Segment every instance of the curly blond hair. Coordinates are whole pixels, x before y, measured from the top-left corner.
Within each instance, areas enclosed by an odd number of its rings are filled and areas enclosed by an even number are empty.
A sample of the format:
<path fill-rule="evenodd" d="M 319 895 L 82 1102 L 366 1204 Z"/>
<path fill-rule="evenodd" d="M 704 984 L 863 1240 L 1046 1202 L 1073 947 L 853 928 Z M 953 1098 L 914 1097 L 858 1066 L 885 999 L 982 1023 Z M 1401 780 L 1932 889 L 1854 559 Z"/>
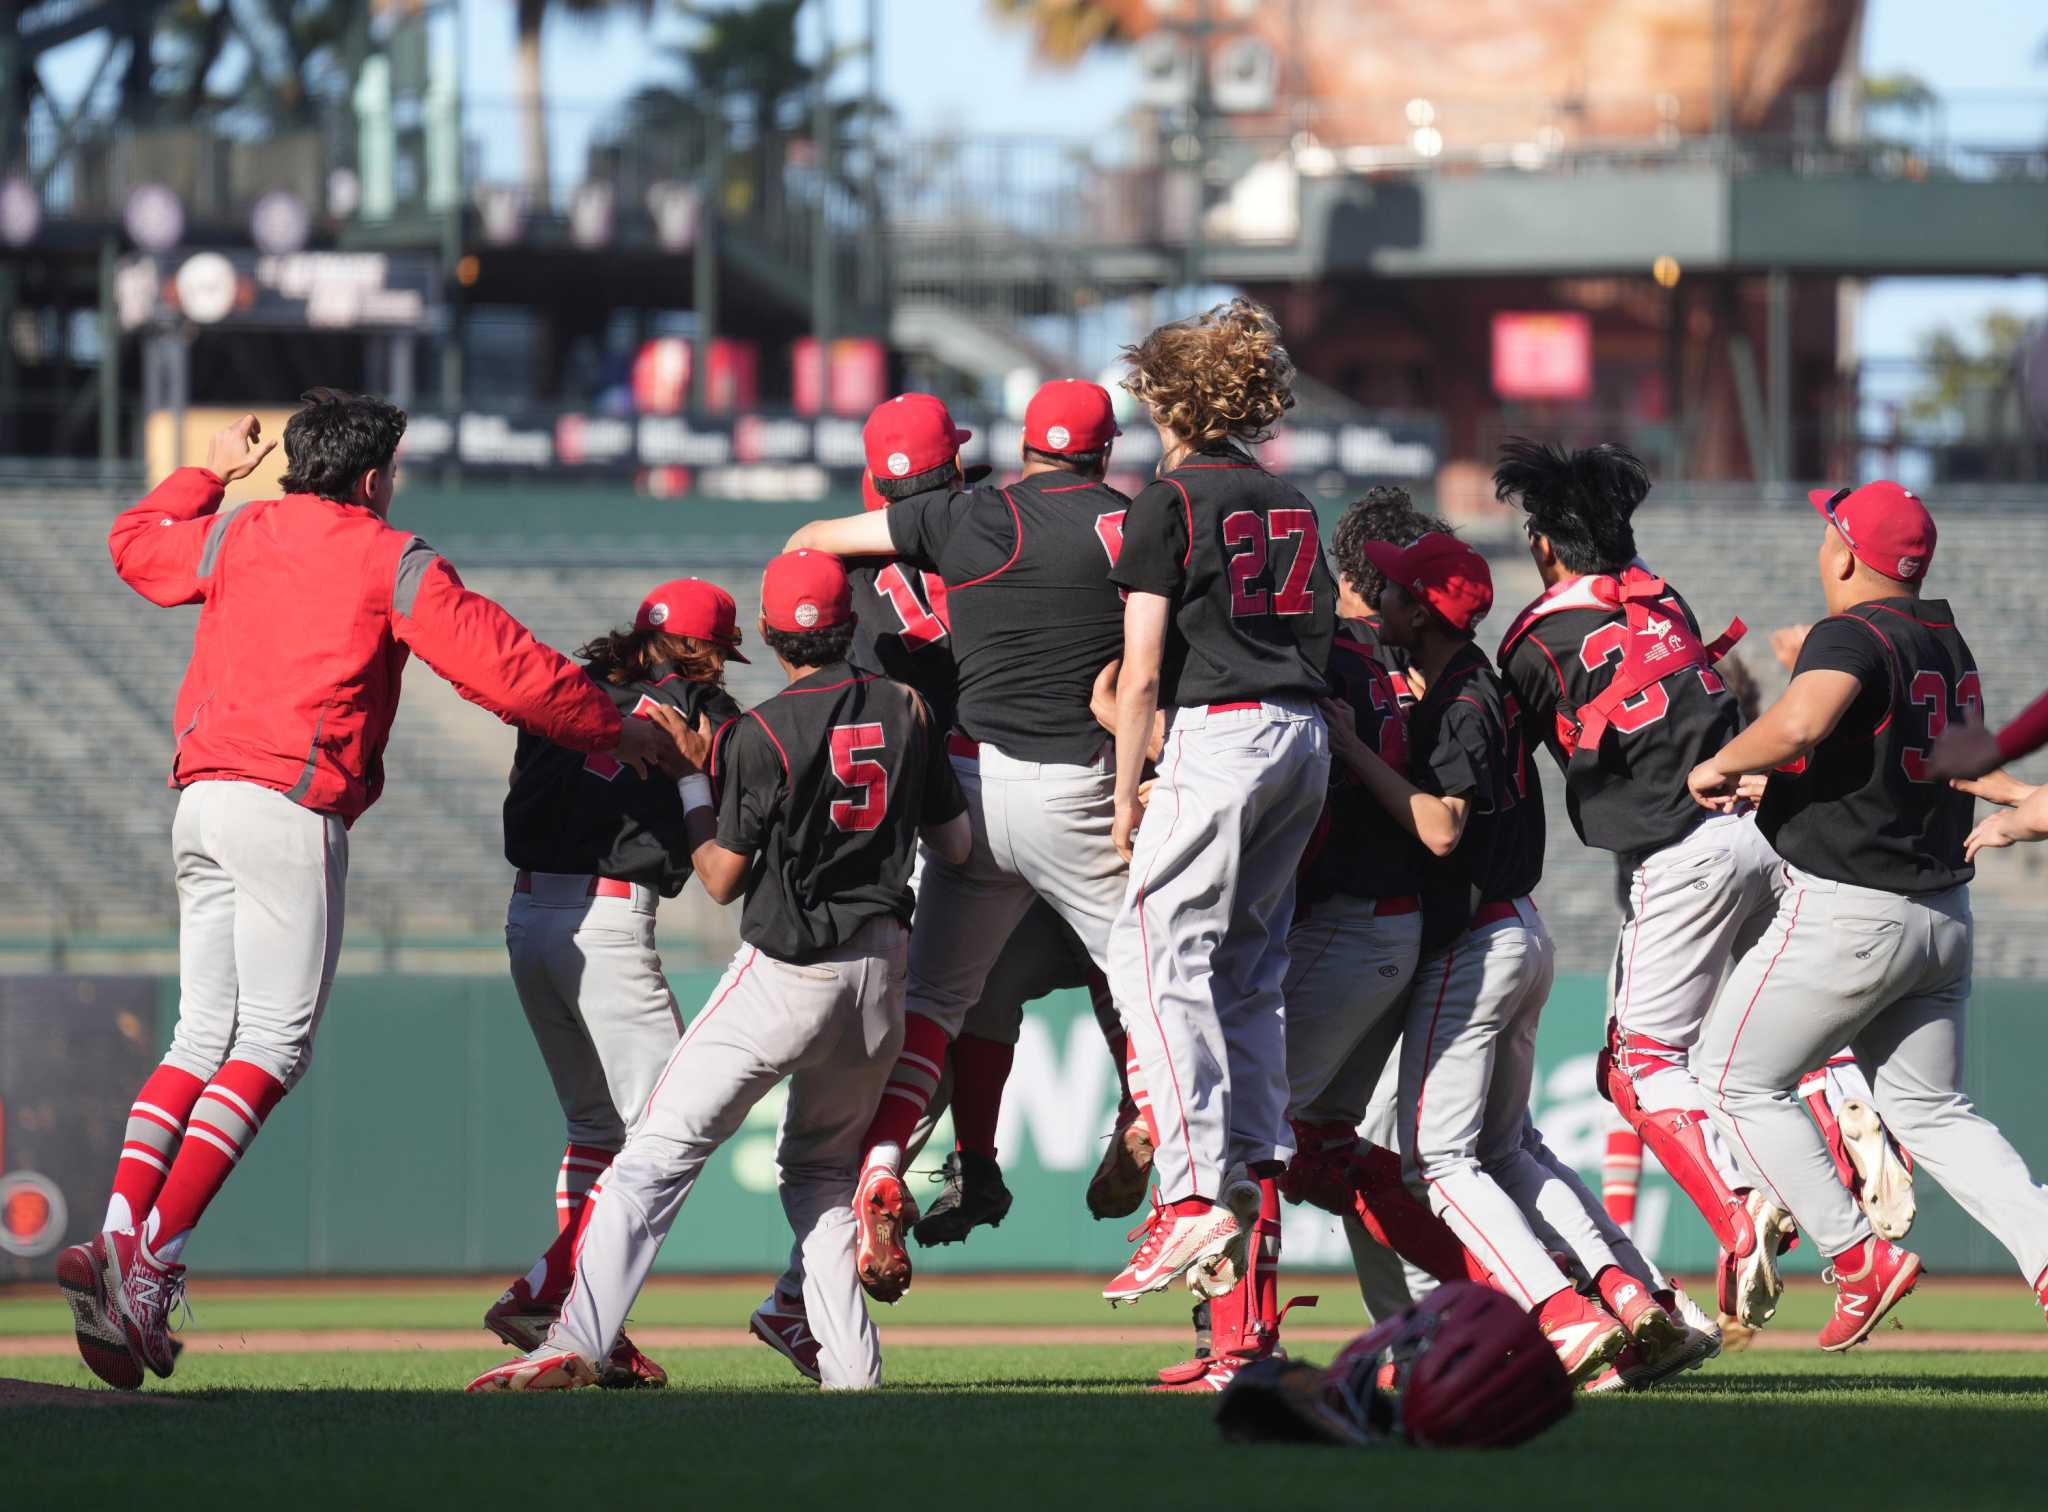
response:
<path fill-rule="evenodd" d="M 1285 411 L 1293 407 L 1294 364 L 1281 342 L 1279 326 L 1268 309 L 1240 296 L 1192 318 L 1163 325 L 1121 353 L 1131 369 L 1120 385 L 1144 403 L 1155 421 L 1197 445 L 1229 438 L 1253 444 L 1267 439 Z"/>

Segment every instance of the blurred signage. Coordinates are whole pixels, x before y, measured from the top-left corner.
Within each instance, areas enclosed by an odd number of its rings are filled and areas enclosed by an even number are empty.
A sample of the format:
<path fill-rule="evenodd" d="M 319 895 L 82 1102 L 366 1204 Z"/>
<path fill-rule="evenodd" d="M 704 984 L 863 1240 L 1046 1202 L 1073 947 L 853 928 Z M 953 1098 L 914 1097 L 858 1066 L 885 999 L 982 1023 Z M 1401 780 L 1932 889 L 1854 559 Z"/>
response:
<path fill-rule="evenodd" d="M 881 342 L 875 338 L 857 337 L 835 339 L 830 346 L 831 391 L 829 409 L 832 414 L 864 416 L 887 397 L 887 354 Z M 826 411 L 817 341 L 809 336 L 798 338 L 791 347 L 793 402 L 799 414 L 814 415 Z"/>
<path fill-rule="evenodd" d="M 1581 400 L 1590 396 L 1592 389 L 1592 340 L 1590 316 L 1575 312 L 1503 312 L 1492 316 L 1492 377 L 1496 395 L 1507 400 Z"/>
<path fill-rule="evenodd" d="M 131 330 L 156 321 L 186 320 L 198 324 L 295 330 L 308 329 L 427 332 L 439 324 L 435 259 L 427 255 L 342 252 L 301 252 L 279 255 L 210 250 L 170 256 L 136 256 L 122 264 L 116 275 L 116 304 L 123 327 Z"/>
<path fill-rule="evenodd" d="M 401 449 L 408 467 L 451 465 L 486 474 L 597 478 L 631 476 L 663 495 L 806 499 L 856 487 L 861 469 L 860 418 L 747 410 L 739 413 L 608 414 L 571 412 L 414 414 Z M 1347 497 L 1376 482 L 1433 481 L 1442 455 L 1441 429 L 1432 419 L 1405 417 L 1323 424 L 1299 422 L 1288 425 L 1260 450 L 1262 462 L 1322 498 Z M 1014 421 L 961 411 L 957 418 L 977 433 L 968 458 L 1011 467 L 1017 455 L 1021 431 Z M 1117 485 L 1134 491 L 1148 481 L 1160 451 L 1156 435 L 1149 428 L 1128 431 L 1118 444 L 1115 460 Z"/>

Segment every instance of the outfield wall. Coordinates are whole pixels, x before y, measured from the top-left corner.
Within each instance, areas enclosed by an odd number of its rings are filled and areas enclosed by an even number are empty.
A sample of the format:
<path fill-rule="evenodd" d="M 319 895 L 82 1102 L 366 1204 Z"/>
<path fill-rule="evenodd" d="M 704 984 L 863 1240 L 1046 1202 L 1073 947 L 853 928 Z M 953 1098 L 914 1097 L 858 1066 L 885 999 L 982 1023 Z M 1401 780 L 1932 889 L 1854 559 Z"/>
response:
<path fill-rule="evenodd" d="M 522 1270 L 553 1233 L 553 1177 L 564 1137 L 560 1115 L 508 979 L 491 976 L 369 976 L 338 980 L 310 1073 L 270 1122 L 187 1253 L 204 1270 L 270 1275 Z M 170 1030 L 177 1002 L 173 979 L 49 977 L 0 978 L 0 1097 L 5 1103 L 0 1195 L 7 1245 L 0 1253 L 0 1278 L 49 1274 L 56 1246 L 86 1236 L 98 1220 L 129 1100 Z M 1116 1082 L 1083 992 L 1064 992 L 1035 1004 L 1025 1023 L 998 1143 L 1017 1204 L 1006 1224 L 964 1246 L 917 1254 L 922 1269 L 1112 1270 L 1125 1255 L 1124 1224 L 1091 1222 L 1081 1199 L 1115 1106 Z M 757 1271 L 779 1265 L 789 1241 L 774 1191 L 774 1137 L 780 1092 L 758 1106 L 738 1137 L 710 1163 L 661 1259 L 665 1270 Z M 1967 1084 L 2039 1171 L 2048 1169 L 2048 1111 L 2038 1091 L 2048 1043 L 2037 984 L 1983 983 L 1973 1005 Z M 1592 1065 L 1604 1011 L 1600 979 L 1561 977 L 1539 1035 L 1536 1111 L 1550 1143 L 1597 1187 L 1607 1107 L 1592 1090 Z M 1926 1181 L 1912 1243 L 1939 1272 L 2009 1271 L 2009 1257 Z M 1704 1226 L 1661 1175 L 1647 1173 L 1639 1214 L 1646 1248 L 1671 1269 L 1705 1271 L 1714 1253 Z M 1336 1221 L 1310 1209 L 1288 1209 L 1285 1246 L 1291 1265 L 1345 1264 L 1348 1254 Z M 693 1017 L 717 978 L 709 971 L 672 977 L 684 1014 Z M 1817 1258 L 1801 1250 L 1794 1264 L 1813 1269 Z"/>

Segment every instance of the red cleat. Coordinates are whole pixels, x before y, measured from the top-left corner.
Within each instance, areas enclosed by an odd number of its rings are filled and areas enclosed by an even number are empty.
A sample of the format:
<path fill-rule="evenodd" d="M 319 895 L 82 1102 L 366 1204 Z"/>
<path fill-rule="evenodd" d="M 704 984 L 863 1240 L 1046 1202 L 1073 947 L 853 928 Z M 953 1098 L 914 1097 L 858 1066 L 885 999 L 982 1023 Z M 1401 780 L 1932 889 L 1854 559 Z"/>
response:
<path fill-rule="evenodd" d="M 1873 1235 L 1837 1257 L 1822 1276 L 1837 1286 L 1834 1314 L 1819 1336 L 1820 1347 L 1830 1351 L 1844 1351 L 1863 1341 L 1896 1304 L 1914 1289 L 1923 1269 L 1919 1257 Z"/>
<path fill-rule="evenodd" d="M 515 1281 L 487 1311 L 483 1319 L 484 1326 L 504 1343 L 523 1352 L 531 1352 L 539 1348 L 559 1316 L 559 1304 L 536 1299 L 524 1278 Z"/>
<path fill-rule="evenodd" d="M 1628 1331 L 1631 1341 L 1647 1359 L 1661 1359 L 1686 1344 L 1687 1328 L 1655 1298 L 1651 1290 L 1616 1266 L 1608 1266 L 1596 1278 L 1596 1284 L 1606 1306 Z"/>
<path fill-rule="evenodd" d="M 917 1217 L 917 1208 L 898 1177 L 880 1168 L 864 1173 L 853 1203 L 857 1224 L 856 1270 L 864 1290 L 877 1301 L 892 1304 L 900 1299 L 912 1282 L 912 1264 L 904 1242 Z"/>
<path fill-rule="evenodd" d="M 180 1350 L 171 1336 L 171 1312 L 185 1302 L 185 1266 L 160 1266 L 145 1253 L 137 1231 L 129 1229 L 103 1236 L 109 1261 L 106 1272 L 109 1294 L 134 1356 L 160 1378 L 170 1377 Z"/>
<path fill-rule="evenodd" d="M 1568 1285 L 1541 1303 L 1534 1313 L 1537 1324 L 1558 1355 L 1573 1386 L 1580 1385 L 1598 1376 L 1606 1366 L 1614 1362 L 1629 1342 L 1628 1332 L 1605 1307 L 1583 1297 Z"/>
<path fill-rule="evenodd" d="M 96 1234 L 90 1241 L 65 1249 L 58 1257 L 56 1268 L 59 1286 L 73 1312 L 75 1336 L 80 1357 L 97 1378 L 119 1390 L 139 1389 L 143 1379 L 142 1364 L 131 1348 L 107 1285 L 108 1256 L 104 1234 Z"/>
<path fill-rule="evenodd" d="M 466 1386 L 465 1393 L 558 1391 L 592 1387 L 598 1385 L 598 1373 L 590 1363 L 571 1352 L 545 1350 L 534 1355 L 518 1357 L 479 1375 Z"/>
<path fill-rule="evenodd" d="M 1125 1268 L 1103 1289 L 1103 1296 L 1113 1304 L 1134 1300 L 1148 1293 L 1164 1289 L 1199 1263 L 1220 1258 L 1238 1242 L 1242 1231 L 1238 1216 L 1228 1208 L 1195 1200 L 1169 1208 L 1155 1203 L 1151 1216 L 1128 1236 L 1141 1242 Z"/>
<path fill-rule="evenodd" d="M 755 1311 L 748 1322 L 753 1335 L 785 1357 L 804 1377 L 815 1383 L 822 1379 L 819 1365 L 820 1345 L 809 1329 L 807 1314 L 801 1296 L 791 1301 L 778 1291 L 771 1293 Z"/>
<path fill-rule="evenodd" d="M 661 1389 L 669 1385 L 666 1370 L 643 1352 L 622 1330 L 598 1375 L 598 1385 L 605 1390 Z"/>

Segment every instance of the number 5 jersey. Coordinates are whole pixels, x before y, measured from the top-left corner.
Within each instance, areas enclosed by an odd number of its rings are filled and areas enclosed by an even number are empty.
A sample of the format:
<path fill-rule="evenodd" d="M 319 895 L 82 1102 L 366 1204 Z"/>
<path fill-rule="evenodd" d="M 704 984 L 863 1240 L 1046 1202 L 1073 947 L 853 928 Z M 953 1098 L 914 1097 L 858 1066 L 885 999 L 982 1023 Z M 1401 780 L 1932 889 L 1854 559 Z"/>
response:
<path fill-rule="evenodd" d="M 817 669 L 734 721 L 719 739 L 712 774 L 718 788 L 718 844 L 751 858 L 740 935 L 767 955 L 798 966 L 842 944 L 870 920 L 889 914 L 909 924 L 913 901 L 909 882 L 920 826 L 944 824 L 966 808 L 944 748 L 944 731 L 908 687 L 839 662 Z"/>

